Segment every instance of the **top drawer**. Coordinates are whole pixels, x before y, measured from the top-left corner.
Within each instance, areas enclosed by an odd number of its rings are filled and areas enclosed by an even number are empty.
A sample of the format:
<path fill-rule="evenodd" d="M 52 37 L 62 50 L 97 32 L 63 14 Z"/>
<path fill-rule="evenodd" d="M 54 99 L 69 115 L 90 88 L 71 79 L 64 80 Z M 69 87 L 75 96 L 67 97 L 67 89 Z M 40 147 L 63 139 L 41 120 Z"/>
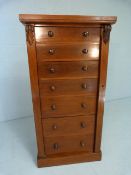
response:
<path fill-rule="evenodd" d="M 79 28 L 75 27 L 35 27 L 36 42 L 39 43 L 44 43 L 46 41 L 50 41 L 63 42 L 67 42 L 84 41 L 94 42 L 99 43 L 100 39 L 100 28 L 80 27 Z"/>

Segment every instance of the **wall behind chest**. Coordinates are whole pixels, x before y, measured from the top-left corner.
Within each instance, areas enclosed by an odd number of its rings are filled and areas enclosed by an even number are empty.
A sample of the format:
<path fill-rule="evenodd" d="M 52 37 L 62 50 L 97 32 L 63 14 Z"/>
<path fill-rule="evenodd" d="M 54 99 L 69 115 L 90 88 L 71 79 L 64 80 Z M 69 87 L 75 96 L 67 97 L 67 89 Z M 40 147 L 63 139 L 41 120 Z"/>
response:
<path fill-rule="evenodd" d="M 112 100 L 131 96 L 131 68 L 130 70 L 131 62 L 131 47 L 130 42 L 131 20 L 130 22 L 131 14 L 131 2 L 128 0 L 123 1 L 121 0 L 117 1 L 111 0 L 112 1 L 104 0 L 96 0 L 92 1 L 86 0 L 62 0 L 58 2 L 57 0 L 47 1 L 49 0 L 42 1 L 38 1 L 32 0 L 28 1 L 24 0 L 20 1 L 14 0 L 7 1 L 1 0 L 0 3 L 0 17 L 1 21 L 0 34 L 0 121 L 9 120 L 33 115 L 32 108 L 31 95 L 30 88 L 28 67 L 24 27 L 19 23 L 18 18 L 18 13 L 30 13 L 53 14 L 67 14 L 90 15 L 100 15 L 107 16 L 105 15 L 114 16 L 112 15 L 118 16 L 118 21 L 111 33 L 111 37 L 109 57 L 108 76 L 107 81 L 106 100 Z"/>

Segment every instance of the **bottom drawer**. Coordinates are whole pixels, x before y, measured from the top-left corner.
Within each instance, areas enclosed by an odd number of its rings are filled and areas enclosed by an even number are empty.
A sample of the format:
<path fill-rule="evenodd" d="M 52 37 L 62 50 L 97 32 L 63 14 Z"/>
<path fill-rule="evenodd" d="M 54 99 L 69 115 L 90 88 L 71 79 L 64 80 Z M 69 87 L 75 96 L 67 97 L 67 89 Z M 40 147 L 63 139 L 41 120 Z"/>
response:
<path fill-rule="evenodd" d="M 45 151 L 46 155 L 57 154 L 64 153 L 83 152 L 91 152 L 93 151 L 93 147 L 94 139 L 93 135 L 89 134 L 91 135 L 80 135 L 70 136 L 66 136 L 52 137 L 54 138 L 50 137 L 46 137 L 44 138 L 45 146 Z"/>

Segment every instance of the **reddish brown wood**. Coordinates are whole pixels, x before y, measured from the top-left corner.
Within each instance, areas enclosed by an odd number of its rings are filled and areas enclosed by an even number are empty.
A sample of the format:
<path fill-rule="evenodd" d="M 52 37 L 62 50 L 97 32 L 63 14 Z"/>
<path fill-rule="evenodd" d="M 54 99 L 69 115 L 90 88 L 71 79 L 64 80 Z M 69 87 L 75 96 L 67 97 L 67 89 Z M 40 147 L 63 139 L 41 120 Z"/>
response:
<path fill-rule="evenodd" d="M 61 79 L 68 78 L 68 79 L 73 77 L 79 78 L 86 77 L 90 78 L 94 78 L 98 77 L 98 68 L 99 62 L 97 61 L 67 61 L 61 62 L 55 61 L 57 62 L 39 62 L 38 65 L 38 75 L 39 73 L 40 80 L 49 78 L 54 79 L 56 79 L 63 78 Z"/>
<path fill-rule="evenodd" d="M 28 55 L 29 68 L 30 74 L 30 79 L 32 94 L 33 109 L 34 113 L 35 126 L 36 130 L 36 134 L 38 150 L 38 156 L 40 157 L 44 157 L 45 155 L 44 150 L 43 135 L 42 130 L 41 115 L 40 100 L 39 87 L 38 78 L 37 69 L 36 52 L 34 36 L 33 31 L 34 33 L 34 26 L 32 25 L 30 26 L 26 26 L 27 47 Z"/>
<path fill-rule="evenodd" d="M 38 14 L 20 14 L 19 16 L 19 20 L 24 24 L 32 23 L 34 24 L 47 23 L 51 24 L 49 23 L 58 23 L 62 24 L 65 23 L 63 24 L 71 23 L 75 25 L 75 24 L 80 23 L 81 25 L 84 24 L 114 24 L 116 22 L 117 18 L 116 16 L 88 16 L 72 15 L 54 15 Z"/>
<path fill-rule="evenodd" d="M 94 97 L 89 96 L 85 95 L 80 95 L 78 96 L 65 96 L 49 97 L 45 97 L 41 98 L 41 102 L 42 108 L 41 107 L 42 113 L 42 117 L 46 118 L 51 117 L 56 117 L 71 116 L 80 115 L 95 114 L 96 112 L 96 98 Z"/>
<path fill-rule="evenodd" d="M 37 44 L 37 57 L 39 61 L 46 61 L 50 60 L 53 61 L 55 59 L 62 61 L 63 59 L 70 60 L 80 60 L 82 59 L 87 60 L 89 59 L 94 60 L 98 60 L 99 58 L 99 44 L 93 43 L 79 43 L 81 42 L 75 43 L 77 42 L 73 43 L 67 42 L 69 43 L 59 43 L 41 44 Z"/>
<path fill-rule="evenodd" d="M 82 42 L 87 41 L 92 42 L 99 43 L 100 39 L 100 28 L 95 28 L 83 27 L 79 28 L 71 27 L 40 27 L 36 27 L 35 29 L 36 37 L 36 41 L 37 43 L 54 42 L 72 42 Z M 50 33 L 52 34 L 51 36 L 49 35 Z"/>
<path fill-rule="evenodd" d="M 101 52 L 100 63 L 99 79 L 98 102 L 97 109 L 96 126 L 95 142 L 95 146 L 94 151 L 96 152 L 100 152 L 101 143 L 102 129 L 103 118 L 104 106 L 105 97 L 106 81 L 107 70 L 108 60 L 108 54 L 109 44 L 109 40 L 106 40 L 106 43 L 104 37 L 105 37 L 103 32 L 105 32 L 105 26 L 103 26 L 103 28 L 101 30 L 101 50 L 100 48 Z"/>
<path fill-rule="evenodd" d="M 55 166 L 67 164 L 79 163 L 86 162 L 97 161 L 101 160 L 101 152 L 99 153 L 93 153 L 95 152 L 91 153 L 81 152 L 80 153 L 72 154 L 64 154 L 61 156 L 49 156 L 43 159 L 44 158 L 39 158 L 38 156 L 37 163 L 39 168 L 44 167 Z"/>
<path fill-rule="evenodd" d="M 45 146 L 45 151 L 47 155 L 67 153 L 84 152 L 92 152 L 93 150 L 94 139 L 93 138 L 93 134 L 88 134 L 87 132 L 87 135 L 80 135 L 64 136 L 50 137 L 46 137 L 44 138 Z"/>
<path fill-rule="evenodd" d="M 82 116 L 72 117 L 64 118 L 66 117 L 60 118 L 55 118 L 43 119 L 43 122 L 44 136 L 47 137 L 61 136 L 64 135 L 68 136 L 78 134 L 76 135 L 81 134 L 86 135 L 88 133 L 94 133 L 95 120 L 95 116 L 94 115 L 90 115 L 88 116 Z"/>
<path fill-rule="evenodd" d="M 83 78 L 78 79 L 79 78 L 75 79 L 71 79 L 57 80 L 59 79 L 53 80 L 44 80 L 40 81 L 40 92 L 41 96 L 44 96 L 45 94 L 49 96 L 62 95 L 72 95 L 72 94 L 76 95 L 78 94 L 97 95 L 97 86 L 98 82 L 96 78 L 91 79 L 85 78 L 81 79 Z"/>
<path fill-rule="evenodd" d="M 101 142 L 102 126 L 104 106 L 104 100 L 106 81 L 107 64 L 108 56 L 109 38 L 111 27 L 116 21 L 116 17 L 85 16 L 47 15 L 29 15 L 23 14 L 19 16 L 20 21 L 25 25 L 28 52 L 30 75 L 35 123 L 38 149 L 38 160 L 37 158 L 38 167 L 75 163 L 87 161 L 101 160 L 101 153 L 100 148 Z"/>

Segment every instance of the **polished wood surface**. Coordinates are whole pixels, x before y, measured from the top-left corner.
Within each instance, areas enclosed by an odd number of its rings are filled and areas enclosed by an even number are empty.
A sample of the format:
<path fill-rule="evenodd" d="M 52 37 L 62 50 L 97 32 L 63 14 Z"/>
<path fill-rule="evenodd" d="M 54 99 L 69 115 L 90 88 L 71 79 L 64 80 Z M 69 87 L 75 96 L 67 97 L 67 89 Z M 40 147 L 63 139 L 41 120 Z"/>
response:
<path fill-rule="evenodd" d="M 78 152 L 75 154 L 69 154 L 71 153 L 59 155 L 59 153 L 57 156 L 51 155 L 48 156 L 43 159 L 44 158 L 38 157 L 38 161 L 37 161 L 39 169 L 40 168 L 44 166 L 46 167 L 55 166 L 62 165 L 78 163 L 87 162 L 96 161 L 100 161 L 101 159 L 101 152 L 97 153 L 93 152 Z"/>
<path fill-rule="evenodd" d="M 72 42 L 81 42 L 85 41 L 99 43 L 100 39 L 100 28 L 78 27 L 80 28 L 70 27 L 71 28 L 67 27 L 36 27 L 35 29 L 36 39 L 36 43 L 54 42 Z"/>
<path fill-rule="evenodd" d="M 83 116 L 71 117 L 55 118 L 43 119 L 43 124 L 44 136 L 47 137 L 61 136 L 66 135 L 66 136 L 82 134 L 85 135 L 88 133 L 88 134 L 92 134 L 94 133 L 95 125 L 95 115 L 89 115 L 87 116 Z"/>
<path fill-rule="evenodd" d="M 20 21 L 25 25 L 30 75 L 35 124 L 38 150 L 38 157 L 37 159 L 38 167 L 67 164 L 72 163 L 78 163 L 86 161 L 93 161 L 101 159 L 101 144 L 102 126 L 104 106 L 104 101 L 106 82 L 106 76 L 108 59 L 109 37 L 110 39 L 111 24 L 116 23 L 116 17 L 112 16 L 107 17 L 95 16 L 55 15 L 37 15 L 21 14 L 19 17 Z"/>
<path fill-rule="evenodd" d="M 45 137 L 44 139 L 45 145 L 45 151 L 47 155 L 54 154 L 66 153 L 71 152 L 69 153 L 78 152 L 92 152 L 93 150 L 93 141 L 94 143 L 93 135 L 89 134 L 87 135 L 82 135 L 66 136 L 49 137 Z"/>
<path fill-rule="evenodd" d="M 103 121 L 104 105 L 105 97 L 106 81 L 107 72 L 108 58 L 109 42 L 109 40 L 106 44 L 103 39 L 104 36 L 102 34 L 104 29 L 101 29 L 101 35 L 102 39 L 101 44 L 101 54 L 100 65 L 100 69 L 99 86 L 98 102 L 97 109 L 96 123 L 97 122 L 95 137 L 95 146 L 94 150 L 95 152 L 99 152 L 101 147 L 102 128 Z"/>
<path fill-rule="evenodd" d="M 93 43 L 76 43 L 71 43 L 69 42 L 68 44 L 63 43 L 59 43 L 41 44 L 37 44 L 37 56 L 39 61 L 49 61 L 49 60 L 53 61 L 55 59 L 60 61 L 64 59 L 68 60 L 89 60 L 87 59 L 94 60 L 98 60 L 99 58 L 99 44 Z"/>
<path fill-rule="evenodd" d="M 74 26 L 76 25 L 74 24 L 80 23 L 82 25 L 84 22 L 84 25 L 89 24 L 114 24 L 116 22 L 117 18 L 116 16 L 90 16 L 74 15 L 54 15 L 38 14 L 20 14 L 19 16 L 19 20 L 24 24 L 43 24 L 50 23 L 48 24 L 52 23 L 63 24 L 70 23 Z"/>
<path fill-rule="evenodd" d="M 97 61 L 65 61 L 61 62 L 55 61 L 50 62 L 46 61 L 48 62 L 38 62 L 38 73 L 40 80 L 49 78 L 53 79 L 68 78 L 68 79 L 72 77 L 74 78 L 75 77 L 82 78 L 82 77 L 94 78 L 98 77 L 98 72 L 99 62 Z"/>
<path fill-rule="evenodd" d="M 49 96 L 62 95 L 75 95 L 80 94 L 97 95 L 97 89 L 98 79 L 94 78 L 91 79 L 87 78 L 83 78 L 78 79 L 79 78 L 75 79 L 65 79 L 61 80 L 57 79 L 53 80 L 41 80 L 39 84 L 40 90 L 41 97 L 42 96 L 46 95 L 45 94 Z"/>
<path fill-rule="evenodd" d="M 50 117 L 71 116 L 80 115 L 95 114 L 96 112 L 96 99 L 95 97 L 91 97 L 86 95 L 80 96 L 66 96 L 48 97 L 42 97 L 41 99 L 42 113 L 42 117 L 46 118 Z"/>
<path fill-rule="evenodd" d="M 40 157 L 44 157 L 45 155 L 44 150 L 43 136 L 42 128 L 41 117 L 42 117 L 41 114 L 40 99 L 38 77 L 37 70 L 38 72 L 37 68 L 36 51 L 35 47 L 35 43 L 34 40 L 31 46 L 27 39 L 27 43 L 28 59 L 30 75 L 30 79 L 32 95 L 33 108 L 34 114 L 35 125 L 36 133 L 37 142 L 38 152 L 38 156 Z M 26 30 L 28 36 L 29 38 L 31 34 L 31 41 L 32 39 L 32 31 L 34 31 L 34 27 L 33 26 L 29 27 L 31 28 L 27 27 Z"/>

